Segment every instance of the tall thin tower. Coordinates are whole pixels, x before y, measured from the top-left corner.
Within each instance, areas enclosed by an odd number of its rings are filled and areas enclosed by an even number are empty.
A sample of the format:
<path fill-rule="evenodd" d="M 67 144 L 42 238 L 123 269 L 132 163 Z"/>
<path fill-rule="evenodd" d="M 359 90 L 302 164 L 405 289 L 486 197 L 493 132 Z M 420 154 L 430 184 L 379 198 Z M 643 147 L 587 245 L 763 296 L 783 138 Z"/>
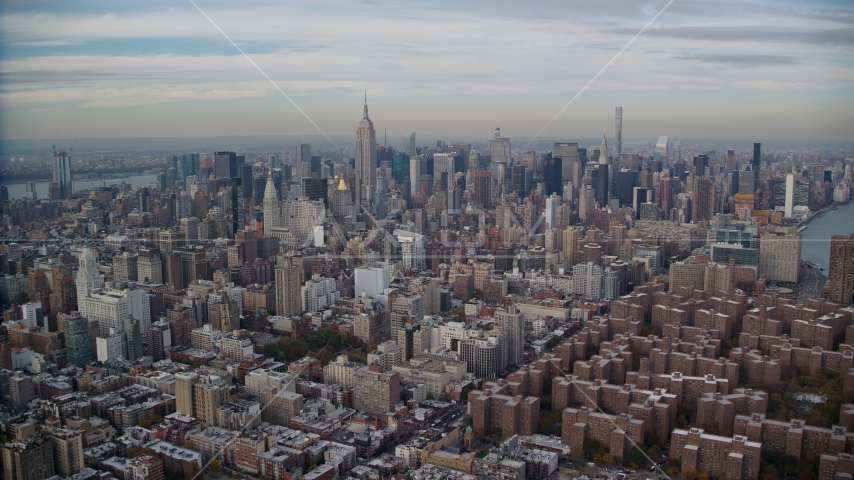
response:
<path fill-rule="evenodd" d="M 71 163 L 70 155 L 64 151 L 58 152 L 54 151 L 53 176 L 53 182 L 57 184 L 60 199 L 71 199 L 73 194 L 72 183 Z"/>
<path fill-rule="evenodd" d="M 614 145 L 615 151 L 613 156 L 615 159 L 619 159 L 619 156 L 622 152 L 622 107 L 615 107 L 615 140 Z"/>
<path fill-rule="evenodd" d="M 356 153 L 355 161 L 356 173 L 356 198 L 359 203 L 364 200 L 368 200 L 373 191 L 375 180 L 377 164 L 377 152 L 376 135 L 373 124 L 368 115 L 368 109 L 365 95 L 365 102 L 363 110 L 363 119 L 359 122 L 356 134 L 356 143 L 355 147 Z"/>

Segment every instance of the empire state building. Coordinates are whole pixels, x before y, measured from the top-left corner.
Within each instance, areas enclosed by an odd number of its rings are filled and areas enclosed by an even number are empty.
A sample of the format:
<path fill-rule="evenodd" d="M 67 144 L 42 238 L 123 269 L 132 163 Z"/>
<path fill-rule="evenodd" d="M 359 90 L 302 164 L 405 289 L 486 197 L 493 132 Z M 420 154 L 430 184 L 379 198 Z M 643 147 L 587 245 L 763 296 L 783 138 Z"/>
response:
<path fill-rule="evenodd" d="M 368 115 L 368 109 L 365 96 L 365 104 L 363 110 L 363 118 L 359 123 L 356 134 L 355 156 L 356 178 L 356 197 L 357 203 L 369 199 L 375 182 L 377 163 L 377 154 L 376 135 L 373 124 Z"/>

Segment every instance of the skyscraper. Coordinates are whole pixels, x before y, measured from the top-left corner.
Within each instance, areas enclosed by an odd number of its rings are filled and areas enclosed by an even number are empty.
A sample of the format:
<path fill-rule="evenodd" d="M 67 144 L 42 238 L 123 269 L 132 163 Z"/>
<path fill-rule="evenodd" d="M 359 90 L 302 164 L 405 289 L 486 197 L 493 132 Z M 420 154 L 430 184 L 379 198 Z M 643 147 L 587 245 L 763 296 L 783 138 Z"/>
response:
<path fill-rule="evenodd" d="M 63 319 L 63 332 L 66 340 L 67 356 L 68 363 L 83 368 L 92 358 L 91 343 L 91 338 L 88 319 L 78 314 L 74 314 L 68 316 Z"/>
<path fill-rule="evenodd" d="M 751 163 L 752 167 L 755 174 L 754 181 L 754 192 L 760 189 L 761 182 L 760 181 L 760 175 L 761 153 L 761 143 L 754 143 L 753 148 L 753 157 Z"/>
<path fill-rule="evenodd" d="M 619 156 L 622 152 L 622 107 L 615 107 L 615 140 L 614 147 L 615 149 L 613 157 L 615 158 L 619 158 Z"/>
<path fill-rule="evenodd" d="M 841 305 L 847 305 L 852 303 L 854 294 L 854 233 L 848 237 L 841 235 L 835 235 L 831 237 L 830 256 L 830 260 L 828 268 L 829 294 L 830 300 Z"/>
<path fill-rule="evenodd" d="M 509 164 L 511 159 L 511 153 L 510 139 L 508 138 L 501 137 L 500 128 L 496 127 L 493 138 L 487 141 L 487 150 L 491 157 L 491 162 L 496 163 L 502 163 Z"/>
<path fill-rule="evenodd" d="M 57 184 L 59 199 L 71 199 L 73 191 L 72 184 L 71 159 L 69 155 L 64 151 L 54 152 L 53 175 L 53 182 Z"/>
<path fill-rule="evenodd" d="M 280 316 L 295 316 L 300 314 L 301 310 L 301 306 L 300 289 L 302 285 L 303 276 L 303 272 L 301 268 L 296 266 L 277 268 L 275 272 L 276 298 L 276 314 Z"/>
<path fill-rule="evenodd" d="M 403 142 L 402 149 L 401 147 L 402 152 L 412 157 L 417 155 L 416 140 L 416 133 L 412 132 L 404 137 Z"/>
<path fill-rule="evenodd" d="M 558 172 L 561 174 L 560 181 L 573 181 L 574 164 L 579 161 L 579 152 L 577 143 L 570 143 L 560 142 L 553 145 L 552 156 L 553 160 L 561 165 Z M 545 182 L 549 182 L 549 175 L 544 171 Z M 579 183 L 573 183 L 576 187 L 580 186 Z"/>
<path fill-rule="evenodd" d="M 692 220 L 694 223 L 702 221 L 709 221 L 714 217 L 715 199 L 715 189 L 713 181 L 706 177 L 695 177 L 694 180 L 692 198 Z"/>
<path fill-rule="evenodd" d="M 492 186 L 491 175 L 489 171 L 483 170 L 477 170 L 474 175 L 474 203 L 483 208 L 487 209 L 491 208 Z"/>
<path fill-rule="evenodd" d="M 794 202 L 795 184 L 795 178 L 794 174 L 786 174 L 785 191 L 784 214 L 785 218 L 791 218 L 793 213 Z"/>
<path fill-rule="evenodd" d="M 356 134 L 356 139 L 355 148 L 356 154 L 355 158 L 356 180 L 356 199 L 358 203 L 370 198 L 375 182 L 377 163 L 377 154 L 376 135 L 373 124 L 368 115 L 368 109 L 365 96 L 365 103 L 363 109 L 363 119 L 359 122 Z"/>
<path fill-rule="evenodd" d="M 223 151 L 221 152 L 215 152 L 214 165 L 214 172 L 215 178 L 233 178 L 238 177 L 238 165 L 236 152 Z"/>

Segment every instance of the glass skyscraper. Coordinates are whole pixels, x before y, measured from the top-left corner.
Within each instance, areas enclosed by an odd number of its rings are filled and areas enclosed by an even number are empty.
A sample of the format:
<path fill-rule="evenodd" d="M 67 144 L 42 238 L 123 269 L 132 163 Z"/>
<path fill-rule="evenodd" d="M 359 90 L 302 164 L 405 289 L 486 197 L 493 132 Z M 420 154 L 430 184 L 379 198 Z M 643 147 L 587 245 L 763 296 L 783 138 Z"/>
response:
<path fill-rule="evenodd" d="M 66 339 L 67 357 L 68 363 L 83 368 L 92 359 L 91 342 L 91 338 L 88 323 L 88 319 L 77 314 L 63 318 L 63 331 Z"/>

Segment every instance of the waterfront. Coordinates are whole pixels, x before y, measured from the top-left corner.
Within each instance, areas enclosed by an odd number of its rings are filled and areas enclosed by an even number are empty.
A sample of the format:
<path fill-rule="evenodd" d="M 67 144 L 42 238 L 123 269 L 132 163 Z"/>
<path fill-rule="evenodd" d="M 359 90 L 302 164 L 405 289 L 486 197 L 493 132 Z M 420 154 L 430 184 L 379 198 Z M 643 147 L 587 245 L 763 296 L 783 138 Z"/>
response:
<path fill-rule="evenodd" d="M 826 273 L 830 258 L 830 238 L 834 235 L 849 235 L 854 233 L 854 202 L 838 205 L 837 210 L 828 210 L 823 217 L 815 219 L 809 223 L 807 228 L 801 232 L 802 238 L 801 257 L 802 261 L 809 261 L 819 263 Z"/>
<path fill-rule="evenodd" d="M 72 184 L 74 191 L 84 190 L 104 186 L 106 181 L 106 186 L 116 185 L 122 182 L 126 182 L 130 184 L 132 188 L 137 188 L 146 186 L 153 182 L 157 183 L 157 175 L 132 175 L 125 177 L 109 178 L 105 180 L 94 179 L 74 180 Z M 16 199 L 23 198 L 25 193 L 25 183 L 7 185 L 10 199 Z M 38 198 L 47 199 L 49 192 L 49 181 L 35 182 Z"/>

